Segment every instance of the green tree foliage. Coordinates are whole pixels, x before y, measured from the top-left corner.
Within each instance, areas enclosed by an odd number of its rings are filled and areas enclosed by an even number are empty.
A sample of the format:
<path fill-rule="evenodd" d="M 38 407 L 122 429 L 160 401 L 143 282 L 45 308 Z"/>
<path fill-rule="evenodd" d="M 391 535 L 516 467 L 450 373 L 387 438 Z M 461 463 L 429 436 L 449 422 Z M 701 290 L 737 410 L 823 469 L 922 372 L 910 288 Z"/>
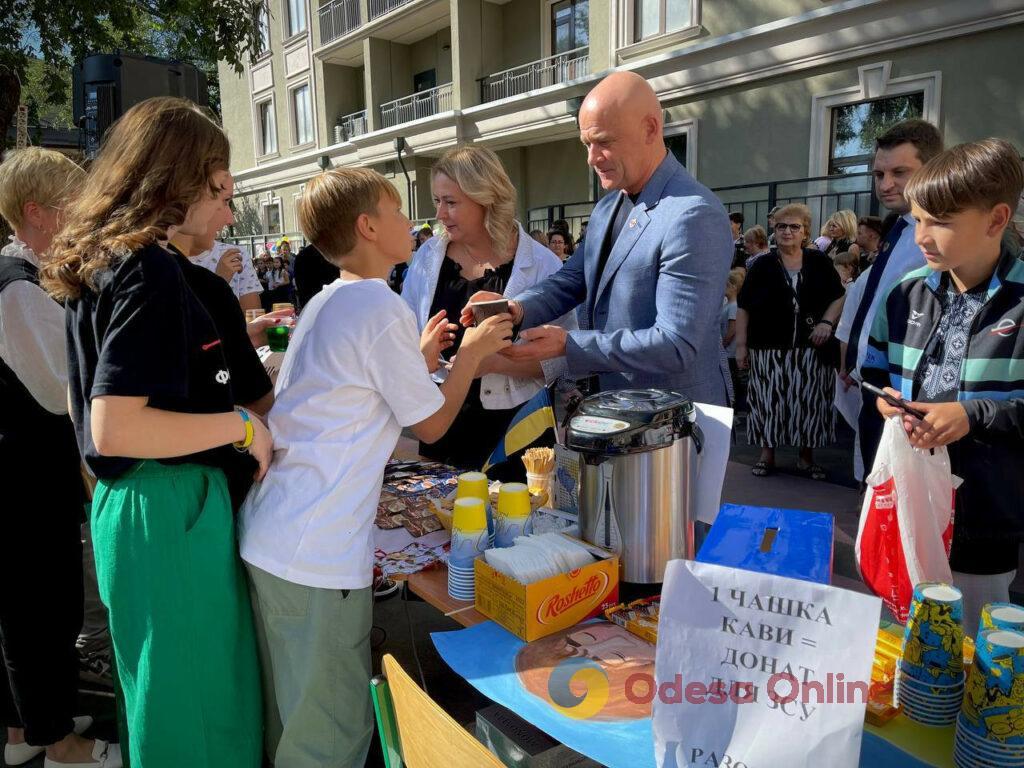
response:
<path fill-rule="evenodd" d="M 263 0 L 0 0 L 0 38 L 8 43 L 0 48 L 0 92 L 9 88 L 15 74 L 25 88 L 47 101 L 39 104 L 40 111 L 69 102 L 70 72 L 75 63 L 92 53 L 119 51 L 163 56 L 189 62 L 206 71 L 209 81 L 216 85 L 216 62 L 223 59 L 241 73 L 247 57 L 259 48 L 259 29 L 255 13 Z M 0 105 L 0 138 L 5 136 L 14 114 L 4 100 Z M 219 106 L 218 93 L 215 89 L 211 106 Z M 37 73 L 31 62 L 41 59 Z M 34 39 L 25 39 L 30 30 Z"/>

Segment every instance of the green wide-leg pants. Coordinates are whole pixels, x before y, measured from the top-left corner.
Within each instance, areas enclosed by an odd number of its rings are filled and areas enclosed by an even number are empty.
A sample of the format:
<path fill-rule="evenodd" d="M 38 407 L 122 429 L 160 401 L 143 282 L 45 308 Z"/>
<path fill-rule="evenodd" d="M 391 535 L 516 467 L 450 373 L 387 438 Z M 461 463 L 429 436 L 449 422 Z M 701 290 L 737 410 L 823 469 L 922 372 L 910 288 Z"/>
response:
<path fill-rule="evenodd" d="M 221 470 L 193 464 L 166 465 L 146 460 L 117 480 L 99 481 L 94 497 L 91 522 L 100 595 L 107 607 L 118 672 L 124 694 L 132 765 L 138 768 L 259 768 L 262 756 L 261 695 L 251 609 L 246 582 L 237 550 L 233 519 L 225 478 Z"/>

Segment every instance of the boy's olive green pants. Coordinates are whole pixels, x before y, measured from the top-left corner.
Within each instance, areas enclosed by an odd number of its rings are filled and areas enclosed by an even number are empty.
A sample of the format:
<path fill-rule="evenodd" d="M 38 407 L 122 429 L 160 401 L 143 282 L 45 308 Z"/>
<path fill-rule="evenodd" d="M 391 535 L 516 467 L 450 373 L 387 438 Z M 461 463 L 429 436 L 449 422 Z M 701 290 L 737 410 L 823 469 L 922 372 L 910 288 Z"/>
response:
<path fill-rule="evenodd" d="M 370 644 L 373 598 L 372 588 L 348 590 L 322 589 L 291 583 L 247 563 L 263 678 L 267 754 L 277 768 L 363 768 L 373 732 L 372 704 L 369 689 L 371 674 Z"/>

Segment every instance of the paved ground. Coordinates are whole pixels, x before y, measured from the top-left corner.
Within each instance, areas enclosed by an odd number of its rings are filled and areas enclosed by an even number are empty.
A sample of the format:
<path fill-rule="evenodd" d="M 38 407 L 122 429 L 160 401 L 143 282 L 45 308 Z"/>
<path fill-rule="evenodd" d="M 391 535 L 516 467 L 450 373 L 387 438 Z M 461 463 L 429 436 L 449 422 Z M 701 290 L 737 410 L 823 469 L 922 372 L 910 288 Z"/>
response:
<path fill-rule="evenodd" d="M 840 426 L 835 446 L 817 451 L 816 460 L 829 472 L 829 482 L 815 482 L 786 471 L 786 467 L 795 464 L 796 452 L 780 451 L 778 458 L 780 473 L 768 478 L 753 478 L 749 468 L 757 456 L 757 450 L 745 444 L 743 436 L 736 436 L 723 490 L 723 501 L 744 504 L 785 507 L 833 513 L 836 522 L 833 573 L 833 583 L 844 588 L 866 591 L 857 574 L 853 551 L 860 505 L 860 495 L 850 467 L 853 434 Z M 391 652 L 415 678 L 423 680 L 430 695 L 463 723 L 472 723 L 475 711 L 489 703 L 463 680 L 452 673 L 436 652 L 430 640 L 431 632 L 458 630 L 460 626 L 412 595 L 408 601 L 398 595 L 377 604 L 375 609 L 374 668 L 379 671 L 381 654 Z M 97 716 L 96 734 L 108 738 L 114 734 L 110 698 L 88 694 L 83 696 L 82 711 Z M 367 766 L 382 765 L 376 741 Z M 1018 602 L 1024 595 L 1024 580 L 1014 585 Z M 42 768 L 42 759 L 30 764 L 31 768 Z"/>

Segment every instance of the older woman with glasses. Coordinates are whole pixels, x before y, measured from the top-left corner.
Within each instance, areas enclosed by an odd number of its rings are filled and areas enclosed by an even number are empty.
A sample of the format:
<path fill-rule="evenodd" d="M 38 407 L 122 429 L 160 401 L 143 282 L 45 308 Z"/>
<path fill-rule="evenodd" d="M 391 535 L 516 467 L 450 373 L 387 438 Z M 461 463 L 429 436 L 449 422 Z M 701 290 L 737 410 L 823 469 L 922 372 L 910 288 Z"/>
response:
<path fill-rule="evenodd" d="M 736 365 L 750 370 L 748 398 L 749 407 L 748 440 L 762 449 L 751 473 L 764 478 L 775 470 L 775 448 L 782 446 L 799 446 L 798 470 L 812 479 L 825 479 L 825 471 L 813 461 L 813 448 L 826 446 L 834 440 L 833 400 L 834 376 L 829 357 L 835 327 L 846 295 L 830 259 L 808 245 L 811 212 L 803 204 L 786 205 L 775 214 L 776 249 L 753 262 L 739 294 L 736 322 Z"/>

